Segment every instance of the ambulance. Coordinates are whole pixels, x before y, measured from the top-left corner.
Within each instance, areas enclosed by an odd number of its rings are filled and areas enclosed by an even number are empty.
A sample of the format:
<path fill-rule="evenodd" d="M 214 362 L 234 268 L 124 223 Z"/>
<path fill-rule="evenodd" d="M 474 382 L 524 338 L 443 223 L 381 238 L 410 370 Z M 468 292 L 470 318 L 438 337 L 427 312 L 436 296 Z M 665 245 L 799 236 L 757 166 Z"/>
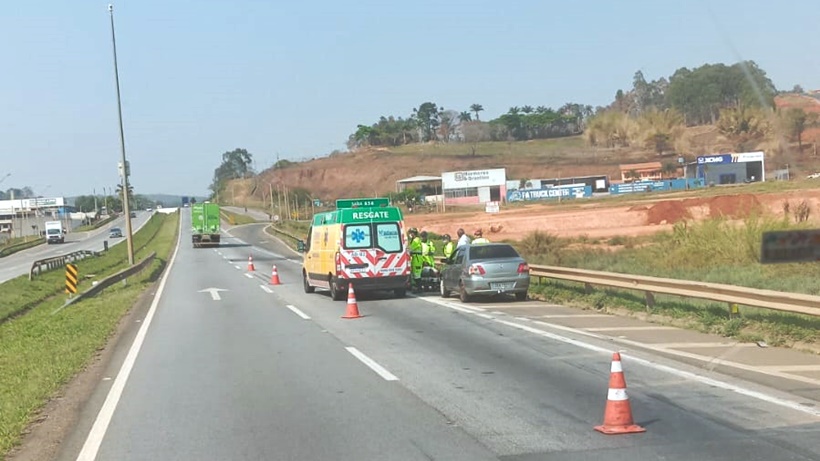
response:
<path fill-rule="evenodd" d="M 311 294 L 318 288 L 329 290 L 333 300 L 346 300 L 348 287 L 352 284 L 356 292 L 373 291 L 392 291 L 396 297 L 404 297 L 410 283 L 410 261 L 402 213 L 398 207 L 391 206 L 388 198 L 337 199 L 337 210 L 315 214 L 304 247 L 304 255 L 302 272 L 304 291 Z"/>

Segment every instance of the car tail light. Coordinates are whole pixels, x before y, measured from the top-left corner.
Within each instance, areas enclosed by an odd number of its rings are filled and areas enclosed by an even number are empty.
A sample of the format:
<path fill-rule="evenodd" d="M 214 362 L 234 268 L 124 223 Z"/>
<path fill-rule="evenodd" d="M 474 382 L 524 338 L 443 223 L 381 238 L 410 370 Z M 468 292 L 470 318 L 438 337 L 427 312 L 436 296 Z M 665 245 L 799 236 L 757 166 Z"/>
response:
<path fill-rule="evenodd" d="M 530 269 L 527 263 L 520 263 L 518 267 L 518 273 L 520 274 L 524 273 L 528 273 Z"/>
<path fill-rule="evenodd" d="M 341 272 L 342 270 L 341 261 L 341 257 L 339 252 L 335 253 L 335 262 L 336 270 L 337 274 Z"/>
<path fill-rule="evenodd" d="M 485 275 L 486 272 L 482 265 L 474 264 L 468 268 L 468 274 L 471 275 Z"/>

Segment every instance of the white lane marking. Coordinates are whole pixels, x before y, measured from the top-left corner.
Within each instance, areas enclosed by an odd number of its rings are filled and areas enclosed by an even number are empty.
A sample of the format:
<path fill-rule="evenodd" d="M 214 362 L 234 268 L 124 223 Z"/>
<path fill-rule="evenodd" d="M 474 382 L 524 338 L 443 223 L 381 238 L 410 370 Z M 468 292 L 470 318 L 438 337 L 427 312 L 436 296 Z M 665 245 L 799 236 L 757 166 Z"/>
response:
<path fill-rule="evenodd" d="M 494 317 L 488 314 L 480 313 L 476 313 L 474 314 L 482 318 L 491 320 L 495 318 Z"/>
<path fill-rule="evenodd" d="M 249 273 L 245 273 L 244 275 L 248 278 L 253 279 L 254 277 L 253 275 Z"/>
<path fill-rule="evenodd" d="M 603 314 L 556 314 L 552 315 L 541 315 L 537 318 L 553 319 L 570 318 L 598 318 L 613 317 L 613 315 Z"/>
<path fill-rule="evenodd" d="M 766 366 L 758 367 L 763 369 L 782 372 L 805 372 L 820 371 L 820 365 L 785 365 L 781 366 Z"/>
<path fill-rule="evenodd" d="M 115 379 L 78 456 L 76 461 L 95 461 L 100 447 L 129 377 L 145 339 L 147 332 L 162 296 L 168 278 L 173 268 L 178 251 L 181 245 L 182 227 L 182 220 L 180 219 L 180 226 L 176 248 L 163 275 L 149 310 Z"/>
<path fill-rule="evenodd" d="M 260 285 L 260 288 L 264 291 L 270 294 L 274 293 L 273 292 L 270 288 L 264 285 Z"/>
<path fill-rule="evenodd" d="M 691 372 L 686 371 L 621 352 L 621 356 L 627 356 L 633 361 L 648 367 L 686 379 L 725 390 L 814 416 L 820 417 L 820 408 L 813 408 L 802 405 L 800 403 L 749 389 Z M 583 349 L 604 353 L 608 355 L 612 353 L 612 349 L 598 346 L 521 324 L 501 319 L 494 319 L 495 322 L 558 341 L 576 346 Z M 800 376 L 769 372 L 753 367 L 732 362 L 720 361 L 720 363 L 760 373 L 764 373 L 788 379 L 799 380 Z M 711 360 L 712 364 L 717 359 L 662 348 L 662 352 L 670 353 L 701 360 Z M 652 350 L 653 346 L 638 342 L 618 339 L 618 342 Z M 428 298 L 418 298 L 428 302 L 455 309 L 455 306 Z M 577 334 L 591 335 L 590 333 L 561 326 L 560 329 L 571 331 Z M 536 322 L 552 328 L 559 326 L 537 321 Z M 804 378 L 818 384 L 816 380 Z M 462 309 L 457 310 L 466 311 Z"/>
<path fill-rule="evenodd" d="M 731 348 L 740 347 L 760 347 L 753 343 L 723 342 L 712 342 L 690 343 L 677 343 L 673 342 L 671 343 L 654 343 L 653 346 L 659 348 L 667 349 L 682 348 L 710 348 L 733 347 Z"/>
<path fill-rule="evenodd" d="M 292 305 L 286 305 L 287 308 L 303 319 L 308 320 L 312 318 L 294 306 Z"/>
<path fill-rule="evenodd" d="M 679 330 L 675 327 L 663 326 L 630 326 L 628 327 L 603 327 L 583 328 L 584 330 L 594 332 L 607 332 L 630 331 L 642 331 L 665 330 Z"/>
<path fill-rule="evenodd" d="M 237 270 L 241 270 L 241 267 L 237 265 L 234 265 L 234 266 Z"/>
<path fill-rule="evenodd" d="M 355 357 L 378 374 L 384 379 L 388 381 L 398 381 L 398 378 L 376 362 L 372 359 L 367 356 L 354 347 L 346 347 L 345 349 Z"/>

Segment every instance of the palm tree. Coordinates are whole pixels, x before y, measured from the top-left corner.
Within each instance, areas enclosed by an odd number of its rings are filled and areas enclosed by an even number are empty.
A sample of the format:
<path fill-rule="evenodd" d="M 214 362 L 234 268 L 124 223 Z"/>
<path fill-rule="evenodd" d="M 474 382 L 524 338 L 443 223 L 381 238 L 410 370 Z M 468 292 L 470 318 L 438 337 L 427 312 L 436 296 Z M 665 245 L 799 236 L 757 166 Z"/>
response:
<path fill-rule="evenodd" d="M 529 105 L 526 105 L 521 108 L 521 112 L 528 114 L 532 113 L 534 111 L 533 107 Z"/>
<path fill-rule="evenodd" d="M 683 116 L 677 111 L 673 109 L 669 109 L 662 111 L 653 109 L 644 114 L 641 118 L 639 122 L 644 131 L 644 140 L 647 147 L 652 148 L 658 155 L 662 155 L 666 151 L 674 144 L 675 140 L 681 136 L 684 130 L 683 121 Z"/>
<path fill-rule="evenodd" d="M 470 112 L 464 111 L 459 114 L 459 121 L 463 123 L 469 122 L 473 120 L 472 119 Z"/>
<path fill-rule="evenodd" d="M 483 111 L 484 109 L 482 105 L 480 104 L 472 104 L 470 107 L 470 111 L 474 112 L 475 113 L 476 121 L 480 121 L 479 114 L 479 112 Z"/>
<path fill-rule="evenodd" d="M 725 109 L 720 111 L 720 117 L 717 124 L 718 131 L 735 144 L 736 151 L 742 151 L 752 147 L 768 134 L 769 127 L 765 115 L 758 109 L 751 109 L 743 106 L 733 109 Z"/>

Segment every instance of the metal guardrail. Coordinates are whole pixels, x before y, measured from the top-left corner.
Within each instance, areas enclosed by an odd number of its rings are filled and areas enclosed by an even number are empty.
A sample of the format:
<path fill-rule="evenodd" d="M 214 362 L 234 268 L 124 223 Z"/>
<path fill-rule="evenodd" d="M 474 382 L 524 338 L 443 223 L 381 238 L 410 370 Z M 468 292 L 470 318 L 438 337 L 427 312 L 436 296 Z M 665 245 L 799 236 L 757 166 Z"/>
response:
<path fill-rule="evenodd" d="M 82 299 L 93 296 L 106 288 L 111 286 L 116 283 L 124 280 L 132 275 L 140 272 L 150 265 L 156 256 L 156 252 L 153 252 L 144 259 L 138 263 L 114 274 L 98 282 L 86 291 L 80 293 L 76 296 L 71 298 L 60 308 L 56 312 L 69 305 Z"/>
<path fill-rule="evenodd" d="M 45 271 L 64 267 L 68 263 L 84 259 L 87 257 L 95 256 L 99 253 L 88 250 L 79 250 L 68 254 L 55 257 L 36 260 L 33 262 L 29 273 L 29 280 L 33 280 L 34 276 L 40 274 Z"/>
<path fill-rule="evenodd" d="M 738 305 L 765 308 L 790 313 L 802 314 L 812 316 L 820 316 L 820 296 L 761 289 L 732 285 L 607 272 L 552 266 L 530 265 L 530 275 L 540 280 L 545 278 L 583 283 L 588 293 L 592 291 L 594 285 L 640 291 L 645 293 L 646 304 L 648 308 L 654 307 L 656 294 L 676 296 L 728 303 L 730 316 Z M 439 258 L 438 263 L 445 263 L 444 258 Z"/>

